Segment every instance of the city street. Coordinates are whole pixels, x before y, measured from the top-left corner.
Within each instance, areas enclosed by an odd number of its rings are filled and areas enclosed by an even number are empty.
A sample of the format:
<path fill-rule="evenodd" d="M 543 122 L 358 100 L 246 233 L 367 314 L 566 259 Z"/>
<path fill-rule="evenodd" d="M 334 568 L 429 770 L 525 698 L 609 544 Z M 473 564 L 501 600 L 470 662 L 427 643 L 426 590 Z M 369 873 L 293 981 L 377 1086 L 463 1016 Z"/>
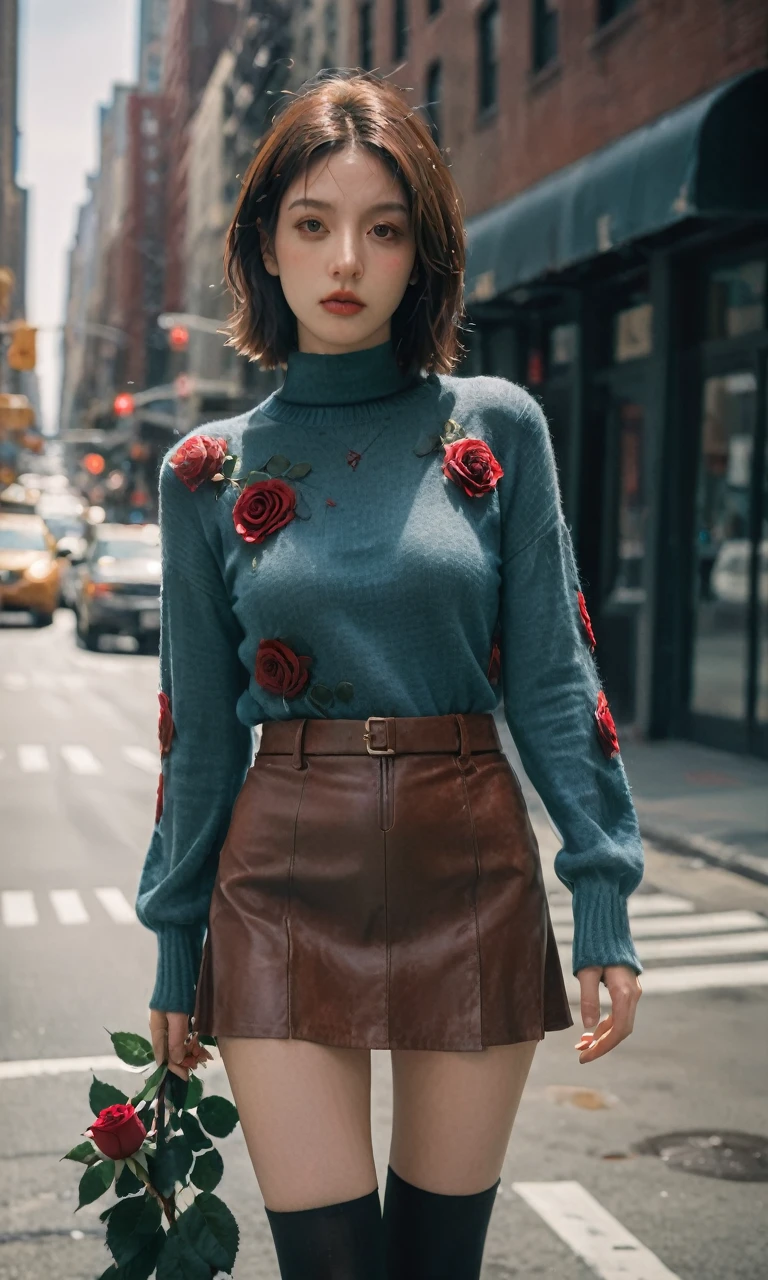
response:
<path fill-rule="evenodd" d="M 646 967 L 634 1035 L 597 1063 L 581 1067 L 573 1047 L 581 1030 L 577 984 L 570 974 L 570 898 L 550 869 L 558 843 L 539 804 L 530 804 L 573 1005 L 574 1028 L 549 1035 L 539 1047 L 515 1127 L 487 1240 L 482 1280 L 549 1277 L 558 1280 L 758 1280 L 768 1274 L 765 1180 L 768 1167 L 768 885 L 646 843 L 647 876 L 630 903 L 634 937 Z M 112 1193 L 74 1215 L 81 1167 L 60 1160 L 92 1120 L 87 1097 L 93 1073 L 132 1093 L 135 1082 L 111 1053 L 108 1030 L 147 1032 L 147 1003 L 154 977 L 154 936 L 137 922 L 131 905 L 152 829 L 159 762 L 157 743 L 157 657 L 133 653 L 129 643 L 93 654 L 76 646 L 73 614 L 59 608 L 51 628 L 29 629 L 22 620 L 0 619 L 0 974 L 0 1280 L 95 1280 L 109 1264 L 99 1214 L 114 1198 Z M 238 1220 L 242 1241 L 234 1273 L 241 1280 L 277 1280 L 278 1270 L 261 1198 L 239 1128 L 219 1144 L 226 1166 L 219 1192 Z M 733 1130 L 755 1136 L 750 1181 L 696 1175 L 633 1147 L 661 1135 L 699 1130 L 725 1140 L 699 1146 L 699 1159 L 715 1162 Z M 386 1177 L 391 1106 L 389 1054 L 373 1052 L 373 1117 L 376 1164 L 382 1196 Z M 207 1091 L 231 1096 L 218 1059 L 202 1074 Z"/>

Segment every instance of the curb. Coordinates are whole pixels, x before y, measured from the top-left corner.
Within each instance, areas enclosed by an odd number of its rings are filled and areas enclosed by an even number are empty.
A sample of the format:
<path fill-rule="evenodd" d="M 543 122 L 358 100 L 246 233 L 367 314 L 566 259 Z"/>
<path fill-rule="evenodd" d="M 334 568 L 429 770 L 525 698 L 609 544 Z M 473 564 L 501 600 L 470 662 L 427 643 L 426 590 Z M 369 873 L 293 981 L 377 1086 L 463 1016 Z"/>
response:
<path fill-rule="evenodd" d="M 641 836 L 661 848 L 662 852 L 673 852 L 684 856 L 697 857 L 710 864 L 730 871 L 768 886 L 768 859 L 759 858 L 743 847 L 718 841 L 708 837 L 694 834 L 683 836 L 674 831 L 646 823 L 640 819 Z"/>

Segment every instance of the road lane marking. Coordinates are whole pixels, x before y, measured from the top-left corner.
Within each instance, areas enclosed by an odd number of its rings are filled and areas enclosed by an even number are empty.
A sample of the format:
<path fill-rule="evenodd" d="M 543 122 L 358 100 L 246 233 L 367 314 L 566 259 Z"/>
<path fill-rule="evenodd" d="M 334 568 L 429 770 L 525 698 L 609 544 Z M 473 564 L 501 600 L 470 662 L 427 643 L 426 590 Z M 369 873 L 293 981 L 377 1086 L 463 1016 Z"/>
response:
<path fill-rule="evenodd" d="M 90 750 L 85 746 L 70 744 L 60 746 L 61 753 L 71 772 L 81 775 L 95 775 L 103 773 L 103 767 Z"/>
<path fill-rule="evenodd" d="M 0 1082 L 11 1080 L 76 1073 L 90 1073 L 94 1071 L 111 1070 L 128 1072 L 139 1078 L 148 1074 L 148 1068 L 144 1068 L 143 1072 L 129 1066 L 114 1055 L 95 1055 L 88 1057 L 74 1057 L 54 1059 L 12 1060 L 0 1061 Z M 206 1073 L 213 1071 L 223 1071 L 224 1065 L 215 1046 L 205 1046 L 214 1058 L 203 1067 L 198 1069 L 201 1078 L 204 1082 Z M 139 1091 L 138 1081 L 134 1093 Z M 149 1039 L 149 1027 L 145 1038 Z"/>
<path fill-rule="evenodd" d="M 512 1182 L 512 1188 L 543 1220 L 555 1234 L 603 1280 L 679 1280 L 679 1276 L 667 1268 L 657 1256 L 615 1218 L 577 1181 L 535 1183 Z"/>
<path fill-rule="evenodd" d="M 661 915 L 674 915 L 695 910 L 693 902 L 685 898 L 659 892 L 645 895 L 631 895 L 627 901 L 629 916 L 633 918 Z M 550 907 L 550 916 L 553 924 L 568 924 L 572 922 L 572 904 L 568 902 Z"/>
<path fill-rule="evenodd" d="M 756 912 L 740 910 L 712 913 L 695 913 L 690 915 L 640 919 L 633 923 L 631 931 L 634 939 L 705 933 L 722 933 L 745 929 L 760 929 L 766 927 L 766 917 Z M 573 924 L 569 926 L 562 925 L 555 930 L 558 941 L 570 941 L 573 936 Z"/>
<path fill-rule="evenodd" d="M 90 918 L 78 890 L 51 890 L 49 895 L 54 911 L 60 923 L 66 925 L 75 925 L 87 923 Z"/>
<path fill-rule="evenodd" d="M 124 746 L 121 751 L 125 759 L 134 766 L 153 775 L 158 773 L 159 767 L 158 751 L 151 751 L 147 748 L 139 746 Z"/>
<path fill-rule="evenodd" d="M 133 907 L 119 888 L 95 888 L 94 892 L 99 901 L 115 923 L 122 924 L 139 922 Z"/>
<path fill-rule="evenodd" d="M 23 772 L 31 773 L 50 772 L 50 763 L 46 749 L 43 745 L 23 744 L 17 747 L 18 764 Z"/>
<path fill-rule="evenodd" d="M 4 924 L 9 927 L 22 927 L 36 925 L 39 921 L 33 893 L 28 891 L 2 891 L 2 919 Z"/>

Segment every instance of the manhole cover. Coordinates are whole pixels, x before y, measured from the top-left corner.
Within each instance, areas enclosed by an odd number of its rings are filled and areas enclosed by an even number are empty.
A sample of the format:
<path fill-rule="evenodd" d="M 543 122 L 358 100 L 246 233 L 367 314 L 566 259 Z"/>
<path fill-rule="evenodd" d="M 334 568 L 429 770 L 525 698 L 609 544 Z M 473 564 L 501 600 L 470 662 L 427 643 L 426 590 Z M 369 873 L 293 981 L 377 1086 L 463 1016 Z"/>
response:
<path fill-rule="evenodd" d="M 763 1136 L 734 1131 L 713 1132 L 709 1129 L 685 1132 L 674 1132 L 657 1136 L 632 1144 L 632 1150 L 639 1154 L 657 1155 L 670 1167 L 698 1175 L 736 1181 L 759 1182 L 768 1181 L 768 1139 Z"/>

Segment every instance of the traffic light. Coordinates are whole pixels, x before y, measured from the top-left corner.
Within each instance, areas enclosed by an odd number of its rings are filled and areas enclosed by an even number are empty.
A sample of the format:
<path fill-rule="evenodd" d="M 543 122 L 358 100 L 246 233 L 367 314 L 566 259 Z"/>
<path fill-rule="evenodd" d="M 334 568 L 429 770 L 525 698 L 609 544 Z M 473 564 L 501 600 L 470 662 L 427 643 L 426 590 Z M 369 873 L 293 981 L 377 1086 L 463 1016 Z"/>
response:
<path fill-rule="evenodd" d="M 121 417 L 129 416 L 134 413 L 135 405 L 134 397 L 128 392 L 117 394 L 113 402 L 113 410 L 116 416 Z"/>
<path fill-rule="evenodd" d="M 17 371 L 30 371 L 35 368 L 36 360 L 36 329 L 30 326 L 24 321 L 17 321 L 12 330 L 12 340 L 7 353 L 7 360 L 9 367 Z"/>

